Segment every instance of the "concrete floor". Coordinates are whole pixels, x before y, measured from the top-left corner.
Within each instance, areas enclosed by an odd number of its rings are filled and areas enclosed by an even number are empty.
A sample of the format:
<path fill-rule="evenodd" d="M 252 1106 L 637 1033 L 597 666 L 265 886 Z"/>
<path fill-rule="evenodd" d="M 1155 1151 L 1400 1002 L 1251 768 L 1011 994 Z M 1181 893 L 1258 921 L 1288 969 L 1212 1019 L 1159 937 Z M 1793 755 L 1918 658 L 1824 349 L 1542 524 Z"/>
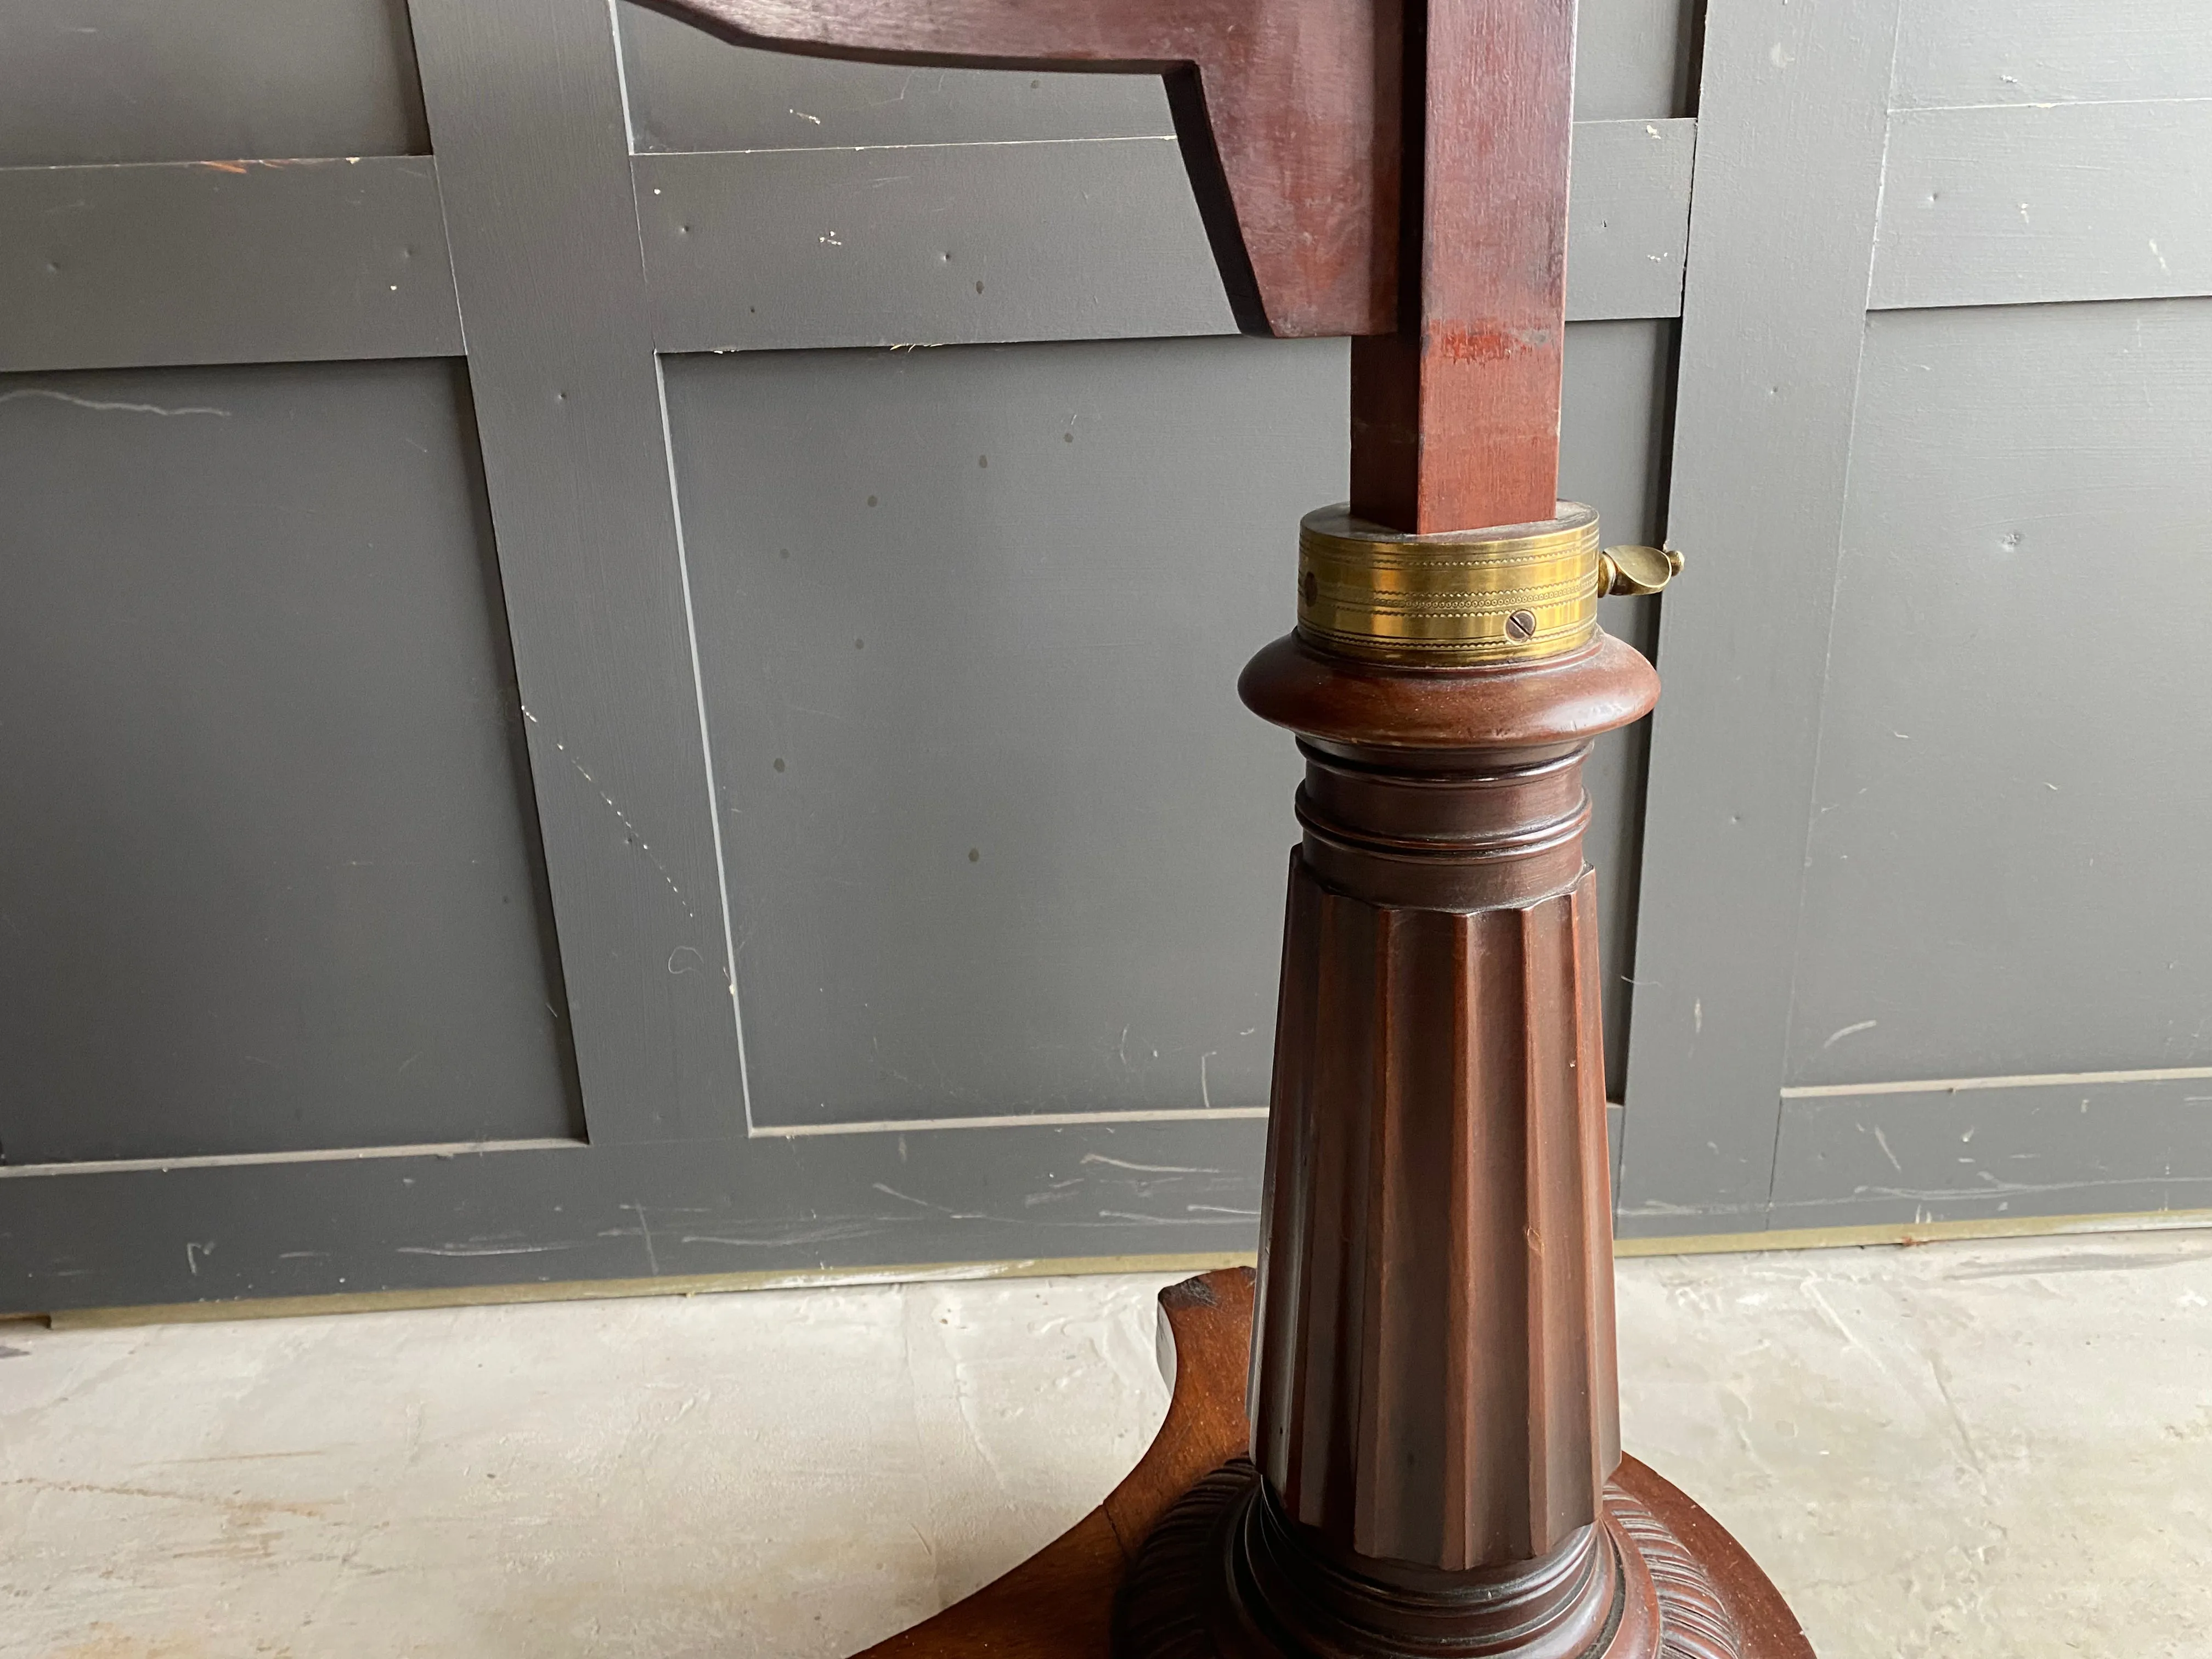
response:
<path fill-rule="evenodd" d="M 1165 1404 L 1152 1358 L 1153 1276 L 926 1285 L 75 1331 L 0 1323 L 0 1654 L 47 1659 L 679 1658 L 838 1656 L 885 1634 L 993 1577 L 1077 1517 L 1136 1459 Z M 2212 1630 L 2212 1237 L 2170 1233 L 1623 1261 L 1620 1298 L 1627 1443 L 1728 1522 L 1795 1602 L 1824 1659 L 2032 1659 L 2085 1654 L 2204 1659 Z"/>

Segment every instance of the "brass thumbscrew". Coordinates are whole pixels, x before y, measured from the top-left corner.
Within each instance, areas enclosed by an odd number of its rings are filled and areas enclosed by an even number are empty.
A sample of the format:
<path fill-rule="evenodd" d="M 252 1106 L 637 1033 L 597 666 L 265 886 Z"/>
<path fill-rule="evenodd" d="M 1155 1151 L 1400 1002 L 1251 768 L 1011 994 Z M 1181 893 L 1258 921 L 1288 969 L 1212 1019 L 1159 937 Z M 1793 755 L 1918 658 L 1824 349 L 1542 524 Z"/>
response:
<path fill-rule="evenodd" d="M 1649 595 L 1659 592 L 1683 568 L 1683 556 L 1677 550 L 1629 544 L 1604 550 L 1598 559 L 1599 592 L 1601 596 Z"/>

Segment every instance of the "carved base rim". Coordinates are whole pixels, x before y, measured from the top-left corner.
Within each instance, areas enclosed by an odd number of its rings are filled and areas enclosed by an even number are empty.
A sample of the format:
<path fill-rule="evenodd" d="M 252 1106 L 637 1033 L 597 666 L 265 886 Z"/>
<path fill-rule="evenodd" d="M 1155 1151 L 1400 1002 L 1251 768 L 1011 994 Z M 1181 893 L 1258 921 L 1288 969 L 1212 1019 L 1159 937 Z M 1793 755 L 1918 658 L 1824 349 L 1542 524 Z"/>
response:
<path fill-rule="evenodd" d="M 1161 1520 L 1136 1558 L 1116 1599 L 1112 1646 L 1115 1659 L 1340 1659 L 1349 1650 L 1339 1641 L 1304 1642 L 1249 1603 L 1249 1589 L 1237 1566 L 1238 1538 L 1261 1486 L 1258 1473 L 1248 1459 L 1237 1456 L 1202 1477 Z M 1607 1489 L 1601 1540 L 1615 1562 L 1613 1603 L 1597 1635 L 1571 1650 L 1571 1659 L 1764 1659 L 1776 1650 L 1750 1645 L 1715 1572 L 1741 1570 L 1741 1552 L 1710 1565 L 1639 1497 L 1617 1483 Z M 1443 1639 L 1359 1647 L 1362 1659 L 1513 1659 L 1513 1656 L 1564 1653 L 1553 1641 L 1539 1636 L 1528 1642 Z M 1638 1466 L 1644 1486 L 1658 1479 Z"/>

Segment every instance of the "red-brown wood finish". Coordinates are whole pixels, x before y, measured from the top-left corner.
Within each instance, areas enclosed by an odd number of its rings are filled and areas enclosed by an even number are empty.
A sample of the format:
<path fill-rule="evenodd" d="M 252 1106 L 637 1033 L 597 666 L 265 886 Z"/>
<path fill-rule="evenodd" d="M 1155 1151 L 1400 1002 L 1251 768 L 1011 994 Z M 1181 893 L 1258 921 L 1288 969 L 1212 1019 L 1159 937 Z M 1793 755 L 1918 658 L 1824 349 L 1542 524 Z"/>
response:
<path fill-rule="evenodd" d="M 1249 271 L 1266 328 L 1285 337 L 1387 333 L 1396 326 L 1401 96 L 1400 0 L 651 0 L 660 9 L 747 43 L 814 54 L 926 64 L 1147 70 L 1167 74 L 1181 137 L 1234 300 Z M 1209 200 L 1216 171 L 1228 201 Z"/>
<path fill-rule="evenodd" d="M 1376 902 L 1321 883 L 1305 856 L 1293 857 L 1278 1052 L 1252 1451 L 1290 1517 L 1340 1551 L 1446 1571 L 1508 1566 L 1550 1554 L 1595 1522 L 1604 1483 L 1619 1459 L 1604 1108 L 1597 1033 L 1594 876 L 1530 903 L 1465 910 Z M 1490 770 L 1471 774 L 1469 788 L 1500 780 Z"/>
<path fill-rule="evenodd" d="M 1538 665 L 1438 671 L 1353 664 L 1291 638 L 1260 653 L 1239 687 L 1249 707 L 1299 732 L 1307 774 L 1297 805 L 1304 836 L 1291 860 L 1249 1411 L 1255 1478 L 1240 1495 L 1224 1476 L 1170 1521 L 1181 1547 L 1214 1550 L 1140 1574 L 1126 1659 L 1468 1651 L 1534 1659 L 1650 1659 L 1663 1626 L 1649 1566 L 1606 1528 L 1604 1492 L 1620 1458 L 1613 1332 L 1611 1239 L 1592 877 L 1580 846 L 1589 809 L 1579 775 L 1590 739 L 1650 710 L 1657 679 L 1642 656 L 1603 636 L 1575 655 Z"/>
<path fill-rule="evenodd" d="M 1167 74 L 1179 131 L 1231 295 L 1278 336 L 1354 336 L 1351 420 L 1353 510 L 1390 528 L 1421 533 L 1547 520 L 1555 494 L 1565 299 L 1565 248 L 1574 27 L 1573 0 L 652 0 L 662 9 L 742 41 L 786 50 L 886 61 L 1152 70 Z"/>
<path fill-rule="evenodd" d="M 1352 511 L 1396 530 L 1424 534 L 1549 520 L 1554 511 L 1564 340 L 1565 246 L 1575 0 L 1415 0 L 1406 11 L 1406 84 L 1425 93 L 1403 102 L 1405 173 L 1397 328 L 1354 343 L 1352 356 Z"/>

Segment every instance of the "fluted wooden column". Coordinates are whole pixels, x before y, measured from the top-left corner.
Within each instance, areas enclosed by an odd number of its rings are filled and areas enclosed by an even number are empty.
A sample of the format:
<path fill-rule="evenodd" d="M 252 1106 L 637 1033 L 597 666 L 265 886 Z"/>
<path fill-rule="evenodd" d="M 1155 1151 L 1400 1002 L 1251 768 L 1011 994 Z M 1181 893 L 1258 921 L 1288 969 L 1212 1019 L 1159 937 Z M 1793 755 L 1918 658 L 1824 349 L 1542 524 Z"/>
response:
<path fill-rule="evenodd" d="M 1580 775 L 1591 741 L 1651 708 L 1658 681 L 1641 655 L 1597 630 L 1595 604 L 1631 552 L 1600 553 L 1595 514 L 1565 502 L 1554 520 L 1451 536 L 1407 536 L 1325 509 L 1302 526 L 1297 631 L 1255 658 L 1239 687 L 1254 712 L 1297 733 L 1306 763 L 1289 885 L 1250 1390 L 1251 1462 L 1188 1502 L 1177 1521 L 1212 1540 L 1150 1545 L 1127 1601 L 1125 1656 L 1510 1655 L 1512 1659 L 1652 1659 L 1663 1618 L 1650 1572 L 1608 1510 L 1607 1480 L 1620 1462 L 1594 876 L 1582 860 L 1589 806 Z M 1154 1578 L 1152 1562 L 1217 1560 L 1211 1584 Z"/>
<path fill-rule="evenodd" d="M 1254 1456 L 1290 1517 L 1347 1552 L 1452 1571 L 1505 1565 L 1547 1554 L 1591 1524 L 1619 1455 L 1602 1071 L 1598 1028 L 1594 874 L 1559 869 L 1561 851 L 1579 860 L 1578 836 L 1549 856 L 1521 862 L 1518 900 L 1474 909 L 1421 908 L 1364 897 L 1342 851 L 1330 860 L 1345 887 L 1324 884 L 1304 849 L 1292 859 L 1252 1413 Z M 1544 806 L 1579 771 L 1580 754 L 1529 768 L 1472 768 L 1454 782 Z M 1414 787 L 1447 796 L 1455 787 L 1426 778 Z M 1342 763 L 1316 753 L 1316 774 Z"/>

